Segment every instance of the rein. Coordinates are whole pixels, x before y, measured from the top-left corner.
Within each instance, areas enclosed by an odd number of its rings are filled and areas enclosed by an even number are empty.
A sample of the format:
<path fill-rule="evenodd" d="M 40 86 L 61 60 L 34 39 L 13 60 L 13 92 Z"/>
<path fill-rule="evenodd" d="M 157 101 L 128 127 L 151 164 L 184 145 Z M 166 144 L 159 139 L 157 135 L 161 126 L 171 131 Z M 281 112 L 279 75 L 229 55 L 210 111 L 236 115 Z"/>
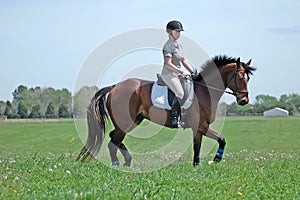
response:
<path fill-rule="evenodd" d="M 248 95 L 248 92 L 242 92 L 238 90 L 237 89 L 237 82 L 236 77 L 238 69 L 236 68 L 234 73 L 233 75 L 228 82 L 232 81 L 232 79 L 234 79 L 235 85 L 235 90 L 233 91 L 222 90 L 222 89 L 206 85 L 206 84 L 201 83 L 194 81 L 192 77 L 191 76 L 187 76 L 186 78 L 193 81 L 194 83 L 199 84 L 208 88 L 211 89 L 218 91 L 227 93 L 228 94 L 232 95 L 239 99 L 244 97 Z M 244 93 L 244 96 L 241 97 L 237 97 L 238 93 Z"/>
<path fill-rule="evenodd" d="M 226 93 L 234 96 L 237 97 L 237 92 L 233 92 L 225 90 L 222 90 L 222 89 L 211 86 L 209 86 L 205 84 L 194 81 L 193 80 L 194 83 L 207 87 L 207 88 L 222 92 L 225 92 Z M 191 79 L 192 81 L 192 78 Z"/>

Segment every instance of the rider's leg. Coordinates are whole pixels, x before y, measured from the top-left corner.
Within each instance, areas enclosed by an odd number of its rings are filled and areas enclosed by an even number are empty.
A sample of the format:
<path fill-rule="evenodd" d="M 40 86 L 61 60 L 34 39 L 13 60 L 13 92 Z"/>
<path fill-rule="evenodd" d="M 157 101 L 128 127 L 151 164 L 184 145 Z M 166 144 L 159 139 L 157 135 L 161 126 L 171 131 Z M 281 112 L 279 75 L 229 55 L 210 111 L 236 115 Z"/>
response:
<path fill-rule="evenodd" d="M 172 73 L 164 74 L 163 72 L 162 77 L 164 81 L 173 92 L 174 93 L 176 97 L 175 98 L 171 104 L 170 121 L 170 127 L 173 128 L 178 128 L 178 116 L 180 109 L 180 100 L 182 100 L 184 96 L 184 91 L 181 84 L 180 80 L 177 74 L 176 73 Z"/>
<path fill-rule="evenodd" d="M 171 105 L 170 118 L 170 127 L 173 128 L 178 128 L 178 116 L 180 112 L 180 101 L 178 97 L 175 97 Z"/>

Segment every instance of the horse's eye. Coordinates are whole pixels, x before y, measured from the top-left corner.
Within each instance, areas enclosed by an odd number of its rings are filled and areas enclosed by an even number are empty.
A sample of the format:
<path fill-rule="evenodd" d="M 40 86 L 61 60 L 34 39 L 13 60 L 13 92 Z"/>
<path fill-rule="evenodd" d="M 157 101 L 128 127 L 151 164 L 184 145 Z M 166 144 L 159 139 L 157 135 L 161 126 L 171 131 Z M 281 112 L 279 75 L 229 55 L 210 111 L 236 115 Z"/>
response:
<path fill-rule="evenodd" d="M 245 76 L 243 75 L 245 74 L 240 73 L 238 74 L 238 78 L 241 82 L 243 80 Z"/>

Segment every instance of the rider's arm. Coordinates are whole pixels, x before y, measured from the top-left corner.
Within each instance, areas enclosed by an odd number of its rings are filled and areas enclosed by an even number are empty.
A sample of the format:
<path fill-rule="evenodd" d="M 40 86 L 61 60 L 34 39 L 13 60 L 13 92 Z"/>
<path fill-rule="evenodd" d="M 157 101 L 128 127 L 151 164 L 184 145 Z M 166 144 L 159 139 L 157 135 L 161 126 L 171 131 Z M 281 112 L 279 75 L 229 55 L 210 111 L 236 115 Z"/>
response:
<path fill-rule="evenodd" d="M 185 68 L 192 74 L 194 73 L 193 69 L 191 68 L 186 58 L 185 57 L 182 59 L 182 63 Z"/>
<path fill-rule="evenodd" d="M 164 59 L 166 66 L 171 70 L 180 74 L 184 73 L 183 72 L 182 70 L 175 66 L 172 62 L 172 57 L 166 56 L 165 55 Z"/>

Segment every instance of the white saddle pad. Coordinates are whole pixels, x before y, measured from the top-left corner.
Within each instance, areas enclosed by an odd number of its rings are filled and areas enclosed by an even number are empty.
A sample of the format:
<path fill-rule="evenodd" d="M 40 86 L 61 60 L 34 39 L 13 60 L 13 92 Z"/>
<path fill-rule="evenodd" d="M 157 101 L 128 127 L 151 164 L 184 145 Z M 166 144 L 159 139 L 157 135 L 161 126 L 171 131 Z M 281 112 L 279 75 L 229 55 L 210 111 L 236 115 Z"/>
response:
<path fill-rule="evenodd" d="M 168 90 L 167 86 L 162 86 L 157 84 L 157 82 L 156 81 L 153 85 L 151 93 L 151 100 L 153 105 L 159 108 L 170 110 L 171 110 L 171 106 L 169 105 L 168 98 Z"/>
<path fill-rule="evenodd" d="M 157 82 L 156 81 L 153 85 L 151 93 L 151 99 L 152 103 L 154 106 L 162 109 L 171 110 L 171 106 L 169 105 L 168 98 L 168 90 L 167 86 L 162 86 L 157 84 Z M 192 105 L 194 98 L 193 81 L 187 80 L 187 84 L 189 88 L 187 89 L 188 93 L 188 97 L 186 101 L 184 102 L 183 107 L 185 109 L 187 109 Z"/>

